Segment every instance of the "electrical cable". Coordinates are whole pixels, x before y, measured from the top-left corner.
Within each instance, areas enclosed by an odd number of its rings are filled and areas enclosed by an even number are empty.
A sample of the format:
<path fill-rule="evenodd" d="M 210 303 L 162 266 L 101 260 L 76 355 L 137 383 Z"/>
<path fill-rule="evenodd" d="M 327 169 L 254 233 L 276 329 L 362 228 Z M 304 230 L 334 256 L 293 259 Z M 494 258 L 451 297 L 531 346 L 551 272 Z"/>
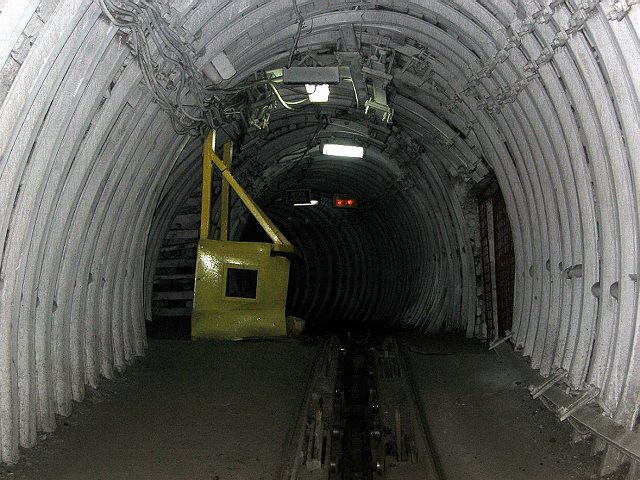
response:
<path fill-rule="evenodd" d="M 359 108 L 360 105 L 359 102 L 357 91 L 353 78 L 349 77 L 346 77 L 345 80 L 350 81 L 352 85 L 355 98 L 356 102 L 356 108 Z"/>
<path fill-rule="evenodd" d="M 290 111 L 296 110 L 289 103 L 284 100 L 273 83 L 269 83 L 269 85 L 277 98 L 280 102 L 287 110 L 292 110 Z"/>
<path fill-rule="evenodd" d="M 195 65 L 196 52 L 191 44 L 185 41 L 169 22 L 164 7 L 154 0 L 98 0 L 103 12 L 112 24 L 129 32 L 131 49 L 143 74 L 143 81 L 162 110 L 166 112 L 175 131 L 179 134 L 201 135 L 208 129 L 217 128 L 235 118 L 244 119 L 246 112 L 242 107 L 248 105 L 257 98 L 268 98 L 271 90 L 279 102 L 288 110 L 293 110 L 295 105 L 307 103 L 308 99 L 291 102 L 286 101 L 269 79 L 256 77 L 232 88 L 221 88 L 207 82 L 203 74 Z M 295 0 L 291 0 L 298 20 L 298 27 L 289 59 L 289 66 L 297 49 L 304 20 Z"/>
<path fill-rule="evenodd" d="M 291 50 L 289 55 L 287 64 L 287 68 L 290 68 L 292 64 L 294 54 L 297 49 L 298 43 L 300 38 L 304 20 L 300 12 L 297 4 L 297 0 L 292 0 L 294 10 L 298 19 L 298 25 L 296 33 L 294 37 L 294 43 Z"/>
<path fill-rule="evenodd" d="M 209 97 L 202 74 L 195 66 L 192 56 L 195 54 L 191 46 L 182 41 L 179 35 L 172 30 L 155 3 L 147 0 L 124 0 L 117 4 L 111 0 L 98 0 L 102 9 L 113 25 L 130 30 L 132 42 L 132 49 L 139 63 L 145 83 L 161 108 L 169 115 L 173 128 L 179 133 L 199 134 L 202 130 L 202 124 L 214 129 L 217 123 L 221 123 L 222 117 L 216 106 L 216 100 Z M 185 105 L 185 98 L 187 94 L 195 99 L 196 105 Z M 156 45 L 155 54 L 160 59 L 155 61 L 149 45 L 149 40 Z M 159 81 L 159 75 L 166 81 Z"/>

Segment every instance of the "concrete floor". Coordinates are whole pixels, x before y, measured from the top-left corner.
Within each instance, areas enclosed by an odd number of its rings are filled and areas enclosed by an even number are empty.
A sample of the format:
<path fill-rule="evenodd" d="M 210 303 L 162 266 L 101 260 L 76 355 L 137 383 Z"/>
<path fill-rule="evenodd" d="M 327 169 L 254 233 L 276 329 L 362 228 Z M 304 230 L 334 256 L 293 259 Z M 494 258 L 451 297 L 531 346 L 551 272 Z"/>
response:
<path fill-rule="evenodd" d="M 493 480 L 498 479 L 521 480 L 547 479 L 560 480 L 596 478 L 597 459 L 591 456 L 591 447 L 587 442 L 572 444 L 572 427 L 566 422 L 562 423 L 538 401 L 531 398 L 521 368 L 531 371 L 523 357 L 502 358 L 478 341 L 462 339 L 456 336 L 402 336 L 401 342 L 410 350 L 409 358 L 414 377 L 419 385 L 419 393 L 428 422 L 435 450 L 447 480 Z"/>
<path fill-rule="evenodd" d="M 0 466 L 0 479 L 56 480 L 121 479 L 259 480 L 277 478 L 283 450 L 296 420 L 317 347 L 292 340 L 268 342 L 213 343 L 180 341 L 152 341 L 146 358 L 113 382 L 105 382 L 97 392 L 89 392 L 88 401 L 78 406 L 71 417 L 61 420 L 59 429 L 42 440 L 35 448 L 23 451 L 20 463 L 12 467 Z M 479 343 L 449 336 L 429 337 L 410 335 L 400 339 L 410 350 L 411 369 L 421 385 L 419 391 L 430 426 L 436 452 L 448 480 L 524 479 L 590 479 L 597 466 L 587 444 L 571 445 L 571 426 L 561 423 L 536 400 L 531 399 L 517 368 Z"/>

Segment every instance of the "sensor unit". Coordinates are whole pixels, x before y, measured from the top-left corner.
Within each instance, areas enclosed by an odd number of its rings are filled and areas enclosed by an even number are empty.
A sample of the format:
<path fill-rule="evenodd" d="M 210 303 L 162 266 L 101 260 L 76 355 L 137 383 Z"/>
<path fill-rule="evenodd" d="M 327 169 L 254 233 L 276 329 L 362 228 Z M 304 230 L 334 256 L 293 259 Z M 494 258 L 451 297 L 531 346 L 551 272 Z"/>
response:
<path fill-rule="evenodd" d="M 315 199 L 311 199 L 311 194 L 310 190 L 306 189 L 293 189 L 286 191 L 286 202 L 291 205 L 298 207 L 303 206 L 313 206 L 318 205 L 319 201 Z"/>

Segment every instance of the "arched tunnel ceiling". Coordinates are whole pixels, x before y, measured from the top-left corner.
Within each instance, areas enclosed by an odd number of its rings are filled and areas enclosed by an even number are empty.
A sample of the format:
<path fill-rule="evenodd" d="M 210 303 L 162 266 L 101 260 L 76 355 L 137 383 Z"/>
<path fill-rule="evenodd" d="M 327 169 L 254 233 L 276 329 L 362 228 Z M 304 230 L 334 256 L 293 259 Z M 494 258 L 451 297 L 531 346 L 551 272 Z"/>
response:
<path fill-rule="evenodd" d="M 273 213 L 286 221 L 285 210 L 276 208 L 272 181 L 313 183 L 323 176 L 352 176 L 354 188 L 360 184 L 364 196 L 377 186 L 363 174 L 384 166 L 384 178 L 405 178 L 397 184 L 408 209 L 376 208 L 377 224 L 400 230 L 401 250 L 385 250 L 393 241 L 388 230 L 367 244 L 425 267 L 412 282 L 391 281 L 403 302 L 412 295 L 415 307 L 404 312 L 403 320 L 424 328 L 473 326 L 476 314 L 476 272 L 473 255 L 473 215 L 469 210 L 468 190 L 493 171 L 505 198 L 512 227 L 516 259 L 513 342 L 545 376 L 559 367 L 567 369 L 574 388 L 599 387 L 598 403 L 619 423 L 631 430 L 638 415 L 640 379 L 637 274 L 640 129 L 640 14 L 633 1 L 369 1 L 197 1 L 161 2 L 169 23 L 184 34 L 180 40 L 192 46 L 194 64 L 202 69 L 223 50 L 237 73 L 219 86 L 232 90 L 256 72 L 286 65 L 300 24 L 296 62 L 333 53 L 341 42 L 341 27 L 349 26 L 357 35 L 358 48 L 367 54 L 370 45 L 384 45 L 394 52 L 392 91 L 393 126 L 385 133 L 373 127 L 347 88 L 337 88 L 328 106 L 294 112 L 272 109 L 269 130 L 245 136 L 236 172 L 256 196 L 274 204 Z M 168 116 L 151 97 L 128 37 L 112 24 L 97 1 L 81 0 L 0 2 L 0 234 L 4 240 L 0 268 L 0 461 L 15 461 L 18 445 L 33 446 L 37 431 L 55 429 L 55 414 L 69 414 L 73 400 L 81 401 L 86 383 L 95 387 L 100 375 L 109 378 L 145 349 L 145 307 L 149 302 L 154 258 L 174 211 L 198 184 L 200 139 L 176 135 Z M 309 148 L 309 135 L 325 116 L 338 131 L 349 122 L 369 149 L 368 168 L 345 170 L 337 163 L 326 165 L 309 149 L 312 167 L 298 177 L 290 176 L 303 167 L 286 159 Z M 393 267 L 383 253 L 380 261 L 399 276 L 407 271 Z M 328 212 L 319 208 L 311 217 L 320 223 Z M 337 251 L 347 256 L 357 242 Z"/>

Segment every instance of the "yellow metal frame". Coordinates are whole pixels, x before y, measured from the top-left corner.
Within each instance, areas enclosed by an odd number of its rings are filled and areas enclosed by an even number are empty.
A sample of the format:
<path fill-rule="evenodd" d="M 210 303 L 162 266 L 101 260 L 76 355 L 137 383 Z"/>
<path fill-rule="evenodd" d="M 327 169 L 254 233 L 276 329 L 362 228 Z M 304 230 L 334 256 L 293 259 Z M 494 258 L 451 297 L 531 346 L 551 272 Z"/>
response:
<path fill-rule="evenodd" d="M 210 238 L 211 208 L 212 166 L 216 166 L 220 171 L 223 177 L 221 206 L 222 206 L 220 240 L 228 240 L 228 228 L 229 186 L 234 190 L 240 199 L 273 242 L 272 251 L 292 253 L 295 249 L 281 231 L 277 228 L 232 175 L 230 169 L 231 165 L 232 145 L 230 141 L 224 144 L 223 160 L 219 158 L 215 151 L 215 137 L 214 132 L 210 131 L 205 140 L 203 150 L 203 181 L 200 238 Z"/>
<path fill-rule="evenodd" d="M 228 339 L 252 336 L 286 335 L 285 309 L 289 270 L 289 262 L 287 258 L 272 255 L 278 252 L 293 252 L 294 247 L 239 184 L 231 173 L 233 146 L 231 142 L 225 143 L 221 160 L 215 152 L 215 134 L 212 130 L 206 137 L 203 150 L 203 163 L 200 237 L 198 247 L 192 321 L 192 337 L 196 339 Z M 229 197 L 231 187 L 239 198 L 270 237 L 274 244 L 253 242 L 234 242 L 229 240 Z M 226 297 L 227 272 L 229 268 L 257 270 L 256 298 Z M 220 208 L 219 239 L 211 239 L 211 192 L 214 166 L 222 173 L 222 186 Z"/>

